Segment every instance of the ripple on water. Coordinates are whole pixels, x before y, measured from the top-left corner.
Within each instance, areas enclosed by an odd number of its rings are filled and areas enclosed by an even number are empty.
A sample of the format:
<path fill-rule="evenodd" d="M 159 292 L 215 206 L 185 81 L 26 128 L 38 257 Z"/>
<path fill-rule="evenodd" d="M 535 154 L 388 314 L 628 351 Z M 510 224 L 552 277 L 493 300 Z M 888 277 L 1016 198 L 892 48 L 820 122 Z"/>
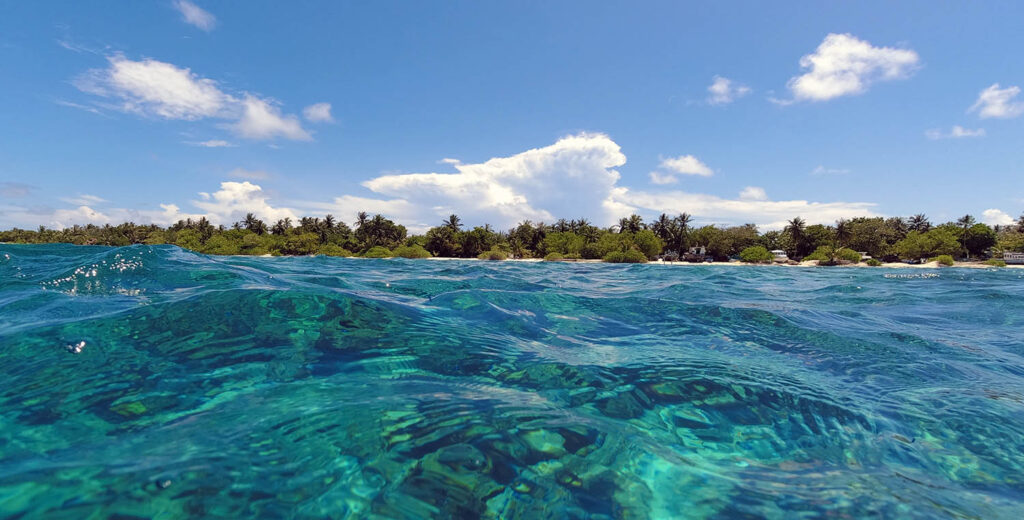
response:
<path fill-rule="evenodd" d="M 0 245 L 0 514 L 13 517 L 116 515 L 157 516 L 603 518 L 859 516 L 1016 518 L 1024 500 L 1024 335 L 1024 283 L 1010 270 L 941 270 L 934 278 L 889 278 L 896 270 L 633 266 L 292 258 L 207 257 L 168 246 L 116 248 Z"/>

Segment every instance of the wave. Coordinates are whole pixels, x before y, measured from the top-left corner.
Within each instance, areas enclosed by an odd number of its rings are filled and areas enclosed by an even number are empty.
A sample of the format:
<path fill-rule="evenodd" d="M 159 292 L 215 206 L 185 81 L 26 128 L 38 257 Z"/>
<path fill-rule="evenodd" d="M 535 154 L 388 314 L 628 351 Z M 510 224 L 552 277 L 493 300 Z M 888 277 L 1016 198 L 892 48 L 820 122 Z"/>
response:
<path fill-rule="evenodd" d="M 840 515 L 1011 517 L 1024 503 L 1024 426 L 1024 284 L 1020 275 L 1006 271 L 942 269 L 934 279 L 886 279 L 886 270 L 735 269 L 718 266 L 663 267 L 386 259 L 209 257 L 168 246 L 97 247 L 0 245 L 0 413 L 0 498 L 0 516 L 121 515 L 561 518 Z"/>

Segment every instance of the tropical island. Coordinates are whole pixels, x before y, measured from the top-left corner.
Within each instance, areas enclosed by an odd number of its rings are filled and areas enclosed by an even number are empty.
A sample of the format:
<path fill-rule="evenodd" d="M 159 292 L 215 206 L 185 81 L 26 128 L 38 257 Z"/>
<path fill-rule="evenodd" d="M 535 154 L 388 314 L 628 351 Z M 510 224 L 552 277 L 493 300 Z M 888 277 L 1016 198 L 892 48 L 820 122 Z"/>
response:
<path fill-rule="evenodd" d="M 760 232 L 755 224 L 734 226 L 694 225 L 692 216 L 684 212 L 674 217 L 664 214 L 649 222 L 634 214 L 605 229 L 585 219 L 559 220 L 551 224 L 524 221 L 504 232 L 487 225 L 466 228 L 456 214 L 420 235 L 408 233 L 407 228 L 383 216 L 360 212 L 351 226 L 331 216 L 302 218 L 296 223 L 287 218 L 268 224 L 251 213 L 229 227 L 214 225 L 205 218 L 182 220 L 168 227 L 135 224 L 75 226 L 61 230 L 49 229 L 0 231 L 0 242 L 28 244 L 59 243 L 114 246 L 171 244 L 204 254 L 274 256 L 321 255 L 341 257 L 476 258 L 488 260 L 541 259 L 552 261 L 597 260 L 614 263 L 641 263 L 653 260 L 703 262 L 776 263 L 826 265 L 880 265 L 884 262 L 922 263 L 930 261 L 945 265 L 971 260 L 993 266 L 1006 266 L 1004 257 L 1014 263 L 1024 251 L 1024 214 L 1012 225 L 991 227 L 968 214 L 954 221 L 933 225 L 923 213 L 904 218 L 863 217 L 839 220 L 834 225 L 808 224 L 800 217 L 792 218 L 783 229 Z"/>

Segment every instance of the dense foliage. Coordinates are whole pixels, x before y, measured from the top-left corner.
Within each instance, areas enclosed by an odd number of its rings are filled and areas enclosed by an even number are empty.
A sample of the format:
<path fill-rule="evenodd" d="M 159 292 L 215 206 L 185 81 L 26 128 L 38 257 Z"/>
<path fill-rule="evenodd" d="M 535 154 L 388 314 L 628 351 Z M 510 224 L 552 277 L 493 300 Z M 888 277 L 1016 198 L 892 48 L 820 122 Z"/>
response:
<path fill-rule="evenodd" d="M 773 255 L 763 246 L 751 246 L 740 252 L 740 258 L 743 262 L 752 263 L 771 263 L 773 259 Z"/>
<path fill-rule="evenodd" d="M 998 258 L 1004 250 L 1024 252 L 1024 216 L 1014 225 L 989 227 L 968 215 L 951 222 L 933 226 L 924 214 L 905 218 L 864 217 L 837 221 L 835 225 L 807 224 L 800 216 L 789 221 L 783 229 L 760 233 L 755 225 L 694 227 L 692 217 L 685 213 L 672 217 L 664 214 L 647 223 L 638 214 L 623 218 L 615 225 L 604 229 L 584 220 L 559 220 L 552 224 L 524 221 L 508 231 L 498 231 L 487 225 L 464 229 L 460 218 L 454 214 L 422 235 L 409 235 L 406 228 L 381 215 L 370 216 L 363 211 L 350 226 L 329 215 L 324 218 L 305 217 L 295 223 L 286 218 L 269 224 L 250 214 L 230 227 L 215 226 L 206 219 L 180 221 L 166 228 L 128 223 L 115 226 L 79 226 L 58 230 L 49 229 L 0 231 L 0 242 L 90 244 L 120 246 L 135 244 L 173 244 L 203 253 L 222 255 L 311 255 L 424 258 L 429 257 L 485 258 L 606 259 L 615 260 L 692 259 L 691 248 L 702 247 L 707 256 L 717 261 L 740 259 L 750 262 L 771 262 L 770 250 L 783 250 L 793 260 L 815 259 L 824 264 L 858 262 L 862 253 L 876 259 L 916 261 L 946 255 L 956 258 Z"/>

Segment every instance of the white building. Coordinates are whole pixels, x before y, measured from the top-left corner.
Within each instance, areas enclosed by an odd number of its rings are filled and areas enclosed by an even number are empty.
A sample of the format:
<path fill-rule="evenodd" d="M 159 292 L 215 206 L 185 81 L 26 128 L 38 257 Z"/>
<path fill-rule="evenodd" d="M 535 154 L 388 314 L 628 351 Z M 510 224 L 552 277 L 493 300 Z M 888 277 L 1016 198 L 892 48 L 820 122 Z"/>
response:
<path fill-rule="evenodd" d="M 1024 264 L 1024 253 L 1018 252 L 1003 252 L 1003 260 L 1008 264 Z"/>

